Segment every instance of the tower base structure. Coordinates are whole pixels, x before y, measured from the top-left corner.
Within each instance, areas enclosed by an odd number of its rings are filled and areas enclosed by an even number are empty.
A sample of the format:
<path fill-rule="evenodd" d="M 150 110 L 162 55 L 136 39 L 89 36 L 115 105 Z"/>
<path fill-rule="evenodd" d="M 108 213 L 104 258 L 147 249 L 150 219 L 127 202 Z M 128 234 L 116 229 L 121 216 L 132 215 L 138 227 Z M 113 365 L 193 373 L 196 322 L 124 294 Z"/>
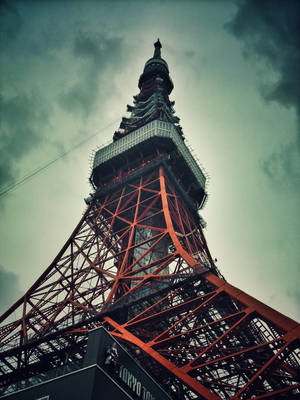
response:
<path fill-rule="evenodd" d="M 90 331 L 87 343 L 87 351 L 84 358 L 80 363 L 74 364 L 67 364 L 63 367 L 48 371 L 36 378 L 36 383 L 32 380 L 28 380 L 27 385 L 28 386 L 9 395 L 2 397 L 3 400 L 64 400 L 68 399 L 77 400 L 105 400 L 109 399 L 128 400 L 171 400 L 171 398 L 151 377 L 103 327 Z"/>
<path fill-rule="evenodd" d="M 92 201 L 79 224 L 58 256 L 32 288 L 14 306 L 14 310 L 29 310 L 16 321 L 2 328 L 2 342 L 7 347 L 0 355 L 1 367 L 5 372 L 0 379 L 4 395 L 17 391 L 29 381 L 36 382 L 41 375 L 57 368 L 74 368 L 84 362 L 88 351 L 87 334 L 95 328 L 103 325 L 127 350 L 173 399 L 290 399 L 297 398 L 300 392 L 299 373 L 299 325 L 294 321 L 273 310 L 225 281 L 214 267 L 199 221 L 187 207 L 164 162 L 153 168 L 147 165 L 112 185 L 112 190 Z"/>

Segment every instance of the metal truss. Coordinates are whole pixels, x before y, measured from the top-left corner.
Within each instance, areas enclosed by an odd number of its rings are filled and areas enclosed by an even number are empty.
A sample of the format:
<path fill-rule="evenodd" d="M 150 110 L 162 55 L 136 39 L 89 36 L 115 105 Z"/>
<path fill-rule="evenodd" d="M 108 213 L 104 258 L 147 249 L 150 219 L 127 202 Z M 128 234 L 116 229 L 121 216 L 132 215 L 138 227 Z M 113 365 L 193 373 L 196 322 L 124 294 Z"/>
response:
<path fill-rule="evenodd" d="M 300 394 L 299 371 L 299 324 L 277 312 L 229 284 L 218 274 L 207 246 L 199 221 L 189 209 L 171 179 L 168 169 L 162 163 L 159 167 L 132 175 L 132 179 L 122 180 L 118 186 L 114 179 L 113 191 L 105 190 L 105 196 L 93 200 L 71 236 L 53 262 L 22 298 L 0 318 L 0 361 L 2 393 L 8 393 L 22 386 L 22 382 L 36 382 L 43 372 L 51 370 L 59 371 L 79 365 L 84 356 L 87 334 L 94 327 L 104 324 L 117 339 L 122 341 L 139 361 L 175 399 L 296 399 Z"/>

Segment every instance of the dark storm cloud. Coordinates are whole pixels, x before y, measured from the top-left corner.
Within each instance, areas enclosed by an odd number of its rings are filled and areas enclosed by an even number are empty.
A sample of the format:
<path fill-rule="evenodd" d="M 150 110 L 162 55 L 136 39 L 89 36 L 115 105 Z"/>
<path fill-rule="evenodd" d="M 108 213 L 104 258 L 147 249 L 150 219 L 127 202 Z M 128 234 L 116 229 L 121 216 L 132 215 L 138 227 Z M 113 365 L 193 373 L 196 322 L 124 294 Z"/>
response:
<path fill-rule="evenodd" d="M 24 26 L 24 22 L 18 10 L 12 2 L 4 1 L 0 3 L 0 52 L 1 62 L 0 66 L 1 70 L 0 119 L 0 149 L 1 153 L 0 164 L 0 187 L 1 192 L 13 183 L 18 174 L 18 168 L 20 160 L 43 141 L 41 133 L 43 127 L 47 124 L 51 111 L 51 107 L 47 104 L 40 91 L 33 88 L 19 87 L 16 81 L 16 76 L 21 77 L 31 66 L 24 64 L 23 59 L 16 63 L 15 55 L 19 53 L 26 52 L 27 58 L 29 58 L 29 51 L 25 49 L 22 30 Z M 14 60 L 8 69 L 4 64 L 9 60 Z"/>
<path fill-rule="evenodd" d="M 40 101 L 39 95 L 33 92 L 29 94 L 23 93 L 10 97 L 0 96 L 0 110 L 1 114 L 0 125 L 0 148 L 1 152 L 0 165 L 0 180 L 1 190 L 5 189 L 6 184 L 12 183 L 17 172 L 18 164 L 19 159 L 29 152 L 34 146 L 38 145 L 42 138 L 39 131 L 44 127 L 47 122 L 49 115 L 49 108 L 44 101 Z"/>
<path fill-rule="evenodd" d="M 93 111 L 93 107 L 100 96 L 104 96 L 109 86 L 113 85 L 111 78 L 114 72 L 119 66 L 122 56 L 122 38 L 108 38 L 103 35 L 86 33 L 81 33 L 74 39 L 73 48 L 73 55 L 77 61 L 80 61 L 78 68 L 78 80 L 74 85 L 66 90 L 60 95 L 59 104 L 67 111 L 71 113 L 80 111 L 84 116 L 88 116 Z"/>
<path fill-rule="evenodd" d="M 20 291 L 18 279 L 17 275 L 11 272 L 7 271 L 4 267 L 0 265 L 0 315 L 17 300 L 20 295 Z"/>
<path fill-rule="evenodd" d="M 73 122 L 77 117 L 78 127 L 82 122 L 82 117 L 86 117 L 97 107 L 98 111 L 112 92 L 114 74 L 118 71 L 124 47 L 123 40 L 99 33 L 100 27 L 95 26 L 96 32 L 83 20 L 82 16 L 71 3 L 55 2 L 47 7 L 44 2 L 13 1 L 0 2 L 0 13 L 0 86 L 1 90 L 0 105 L 0 147 L 2 155 L 0 161 L 0 192 L 15 182 L 21 173 L 20 164 L 30 152 L 37 150 L 42 142 L 44 151 L 54 145 L 58 150 L 77 140 L 81 133 L 70 129 L 63 136 L 59 134 L 61 126 L 56 126 L 56 118 L 61 121 L 61 114 L 66 112 L 71 115 Z M 70 19 L 66 20 L 65 15 L 73 15 Z M 68 121 L 66 117 L 65 122 L 67 128 Z"/>
<path fill-rule="evenodd" d="M 227 29 L 245 44 L 244 49 L 245 56 L 257 57 L 265 62 L 271 73 L 269 81 L 267 76 L 262 84 L 262 94 L 266 100 L 275 101 L 286 107 L 293 107 L 296 111 L 299 125 L 300 117 L 300 81 L 299 77 L 300 59 L 300 2 L 291 0 L 243 0 L 237 2 L 238 8 L 236 15 L 230 23 L 226 25 Z M 295 187 L 300 183 L 299 161 L 300 155 L 300 128 L 298 124 L 298 133 L 295 142 L 287 144 L 262 163 L 263 169 L 274 182 L 280 182 L 289 180 L 290 186 Z M 287 131 L 282 133 L 288 137 Z"/>
<path fill-rule="evenodd" d="M 8 43 L 12 41 L 17 37 L 21 30 L 22 23 L 22 19 L 19 13 L 15 7 L 11 4 L 6 1 L 1 1 L 0 4 L 0 49 Z"/>

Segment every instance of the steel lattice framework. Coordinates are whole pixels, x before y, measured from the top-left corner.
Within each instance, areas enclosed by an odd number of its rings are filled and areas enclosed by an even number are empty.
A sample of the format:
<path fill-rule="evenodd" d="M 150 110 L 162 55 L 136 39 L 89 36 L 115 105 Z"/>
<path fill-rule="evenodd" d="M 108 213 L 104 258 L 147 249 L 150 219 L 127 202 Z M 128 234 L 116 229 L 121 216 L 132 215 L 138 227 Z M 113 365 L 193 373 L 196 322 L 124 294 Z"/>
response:
<path fill-rule="evenodd" d="M 53 376 L 81 365 L 86 347 L 87 334 L 92 328 L 103 325 L 128 348 L 134 356 L 175 399 L 297 399 L 300 394 L 299 371 L 299 344 L 300 330 L 298 324 L 226 282 L 215 266 L 203 234 L 202 223 L 187 197 L 189 193 L 192 199 L 196 189 L 186 190 L 184 170 L 181 177 L 177 169 L 180 158 L 171 145 L 159 140 L 156 133 L 150 147 L 137 149 L 134 164 L 130 155 L 123 155 L 122 167 L 114 160 L 115 169 L 105 182 L 98 181 L 96 195 L 90 200 L 85 214 L 56 258 L 24 296 L 0 318 L 1 368 L 1 396 L 43 380 L 46 371 L 53 371 Z"/>

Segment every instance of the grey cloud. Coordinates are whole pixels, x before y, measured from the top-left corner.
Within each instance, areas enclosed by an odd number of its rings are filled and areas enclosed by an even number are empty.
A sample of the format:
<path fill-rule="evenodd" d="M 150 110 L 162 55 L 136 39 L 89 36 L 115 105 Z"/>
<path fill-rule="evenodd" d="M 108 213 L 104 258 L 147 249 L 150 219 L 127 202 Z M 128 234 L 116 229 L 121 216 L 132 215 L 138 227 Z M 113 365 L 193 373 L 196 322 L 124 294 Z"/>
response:
<path fill-rule="evenodd" d="M 298 288 L 300 287 L 296 288 L 290 289 L 292 288 L 287 289 L 287 295 L 290 297 L 294 298 L 297 304 L 300 304 L 300 288 Z"/>
<path fill-rule="evenodd" d="M 21 292 L 19 287 L 19 283 L 17 275 L 11 272 L 7 271 L 4 267 L 0 265 L 0 315 L 19 298 L 21 294 Z"/>
<path fill-rule="evenodd" d="M 300 296 L 300 291 L 299 287 L 294 287 L 292 288 L 288 288 L 286 291 L 287 296 L 292 299 L 295 305 L 295 310 L 298 310 L 298 314 L 300 318 L 299 312 Z"/>
<path fill-rule="evenodd" d="M 261 166 L 266 175 L 270 178 L 272 182 L 276 183 L 278 186 L 283 187 L 283 186 L 292 190 L 299 190 L 300 186 L 300 172 L 299 163 L 300 157 L 299 146 L 294 144 L 295 143 L 291 143 L 279 149 L 280 151 L 272 153 L 266 160 L 262 161 Z"/>
<path fill-rule="evenodd" d="M 238 8 L 236 15 L 225 27 L 236 37 L 244 42 L 244 52 L 246 57 L 255 57 L 263 60 L 276 76 L 275 82 L 272 78 L 262 83 L 261 93 L 267 101 L 275 101 L 286 107 L 293 107 L 297 114 L 298 124 L 300 120 L 300 83 L 299 76 L 300 54 L 300 3 L 296 1 L 274 0 L 243 0 L 237 2 Z M 296 158 L 300 158 L 300 128 L 298 125 L 298 137 L 294 143 L 288 143 L 262 163 L 263 169 L 273 182 L 277 182 L 280 175 L 280 181 L 294 181 L 289 185 L 295 188 L 300 178 L 299 167 L 292 161 Z"/>
<path fill-rule="evenodd" d="M 193 58 L 195 55 L 195 51 L 191 50 L 186 50 L 184 53 L 185 56 L 189 58 Z"/>
<path fill-rule="evenodd" d="M 80 62 L 78 66 L 78 80 L 73 86 L 62 92 L 59 98 L 59 103 L 64 110 L 71 113 L 81 112 L 83 116 L 87 117 L 93 111 L 93 107 L 99 98 L 104 98 L 108 88 L 113 86 L 113 82 L 112 78 L 113 74 L 117 69 L 121 60 L 123 44 L 121 38 L 108 38 L 102 35 L 97 35 L 85 33 L 81 33 L 74 39 L 73 50 L 73 54 L 76 60 Z"/>

